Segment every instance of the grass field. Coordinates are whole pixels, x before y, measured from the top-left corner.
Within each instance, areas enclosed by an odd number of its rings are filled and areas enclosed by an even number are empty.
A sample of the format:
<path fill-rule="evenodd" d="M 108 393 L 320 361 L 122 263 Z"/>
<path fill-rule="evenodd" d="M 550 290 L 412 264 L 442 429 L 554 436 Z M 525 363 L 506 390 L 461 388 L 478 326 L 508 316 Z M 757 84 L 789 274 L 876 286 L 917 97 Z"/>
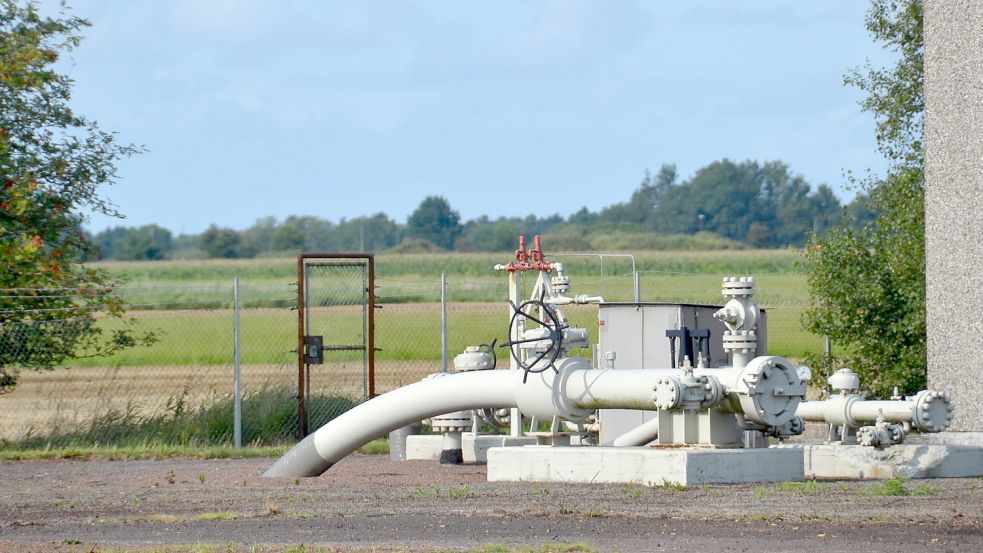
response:
<path fill-rule="evenodd" d="M 238 275 L 242 283 L 244 306 L 287 306 L 296 304 L 296 260 L 289 258 L 262 258 L 245 260 L 169 261 L 151 262 L 108 262 L 95 264 L 123 282 L 119 290 L 124 298 L 138 309 L 166 309 L 209 306 L 218 307 L 231 305 L 231 280 Z M 641 273 L 643 300 L 715 300 L 719 298 L 719 277 L 726 275 L 754 275 L 762 281 L 761 298 L 764 303 L 779 301 L 802 303 L 806 298 L 804 279 L 799 270 L 800 253 L 795 250 L 765 250 L 707 252 L 649 252 L 635 255 L 636 269 Z M 486 301 L 500 299 L 506 292 L 505 276 L 492 270 L 495 264 L 510 261 L 511 254 L 449 254 L 383 254 L 376 257 L 377 293 L 383 303 L 431 301 L 439 297 L 439 274 L 447 272 L 450 298 L 454 301 Z M 599 258 L 557 256 L 551 260 L 563 262 L 567 273 L 573 277 L 576 293 L 601 294 L 611 301 L 626 301 L 632 298 L 631 263 L 624 258 L 605 258 L 602 269 Z"/>

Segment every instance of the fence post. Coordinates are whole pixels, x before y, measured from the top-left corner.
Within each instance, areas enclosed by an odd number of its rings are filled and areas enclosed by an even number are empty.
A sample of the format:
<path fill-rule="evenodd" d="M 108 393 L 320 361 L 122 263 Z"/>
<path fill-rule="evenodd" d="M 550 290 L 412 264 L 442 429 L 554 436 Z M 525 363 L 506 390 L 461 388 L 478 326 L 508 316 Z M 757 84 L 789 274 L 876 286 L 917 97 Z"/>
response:
<path fill-rule="evenodd" d="M 440 282 L 441 306 L 441 369 L 443 373 L 448 372 L 448 347 L 447 302 L 447 289 L 446 272 L 442 272 Z"/>
<path fill-rule="evenodd" d="M 242 448 L 242 410 L 241 377 L 240 355 L 241 351 L 240 344 L 240 285 L 239 278 L 237 275 L 234 279 L 233 318 L 234 318 L 234 442 L 235 448 Z"/>

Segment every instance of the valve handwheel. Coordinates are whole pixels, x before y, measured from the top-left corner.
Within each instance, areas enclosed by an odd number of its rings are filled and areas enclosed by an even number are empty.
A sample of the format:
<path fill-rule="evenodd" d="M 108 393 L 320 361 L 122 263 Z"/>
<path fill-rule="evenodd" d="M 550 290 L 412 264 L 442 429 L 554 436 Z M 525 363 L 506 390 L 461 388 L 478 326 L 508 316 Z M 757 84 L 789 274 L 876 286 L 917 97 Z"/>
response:
<path fill-rule="evenodd" d="M 498 347 L 509 347 L 512 356 L 524 372 L 523 383 L 525 383 L 529 373 L 540 373 L 550 368 L 556 371 L 555 362 L 562 349 L 564 325 L 559 321 L 553 309 L 541 299 L 537 300 L 530 299 L 517 306 L 510 301 L 513 313 L 509 326 L 509 336 L 511 337 L 517 321 L 521 317 L 533 322 L 550 331 L 548 337 L 523 339 L 503 343 Z M 523 361 L 516 346 L 525 343 L 540 342 L 546 339 L 550 339 L 550 346 L 542 351 L 531 360 Z M 525 308 L 537 308 L 545 314 L 544 318 L 552 324 L 541 320 L 526 312 Z M 548 362 L 537 367 L 540 362 L 548 358 Z"/>

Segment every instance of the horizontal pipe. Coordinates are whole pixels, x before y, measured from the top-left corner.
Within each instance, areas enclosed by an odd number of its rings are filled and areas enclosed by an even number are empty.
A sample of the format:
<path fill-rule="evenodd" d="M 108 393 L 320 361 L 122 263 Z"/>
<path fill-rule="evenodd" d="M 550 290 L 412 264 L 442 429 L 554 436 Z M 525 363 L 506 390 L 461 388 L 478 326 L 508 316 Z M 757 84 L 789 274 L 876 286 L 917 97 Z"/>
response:
<path fill-rule="evenodd" d="M 449 412 L 469 409 L 515 407 L 515 395 L 516 371 L 486 370 L 452 374 L 443 373 L 416 383 L 385 393 L 342 414 L 317 430 L 294 447 L 263 474 L 267 477 L 304 477 L 320 475 L 346 456 L 373 439 L 411 423 Z"/>

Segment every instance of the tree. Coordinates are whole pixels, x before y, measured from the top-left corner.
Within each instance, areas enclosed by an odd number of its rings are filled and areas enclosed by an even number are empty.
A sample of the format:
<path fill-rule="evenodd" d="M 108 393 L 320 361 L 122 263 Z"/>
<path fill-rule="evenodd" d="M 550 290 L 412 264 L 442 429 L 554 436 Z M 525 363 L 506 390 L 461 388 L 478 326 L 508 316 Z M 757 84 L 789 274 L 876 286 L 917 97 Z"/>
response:
<path fill-rule="evenodd" d="M 73 80 L 54 70 L 60 56 L 78 46 L 86 20 L 61 14 L 57 18 L 41 17 L 32 4 L 21 6 L 14 0 L 0 0 L 0 221 L 0 390 L 9 390 L 16 382 L 18 367 L 44 369 L 74 357 L 109 354 L 142 341 L 152 340 L 152 335 L 137 336 L 126 323 L 111 333 L 98 324 L 94 312 L 123 319 L 123 305 L 106 274 L 81 264 L 94 249 L 81 230 L 87 211 L 120 216 L 115 207 L 98 193 L 100 187 L 116 181 L 115 161 L 140 151 L 136 146 L 117 143 L 114 135 L 68 107 Z"/>
<path fill-rule="evenodd" d="M 212 224 L 200 237 L 201 248 L 205 251 L 208 257 L 213 258 L 235 258 L 239 257 L 238 252 L 240 245 L 240 237 L 238 232 L 230 228 L 222 228 Z"/>
<path fill-rule="evenodd" d="M 926 386 L 926 346 L 924 232 L 923 65 L 922 4 L 920 0 L 873 0 L 865 25 L 875 39 L 900 55 L 894 67 L 853 70 L 844 81 L 868 93 L 860 106 L 875 116 L 877 143 L 882 154 L 891 162 L 885 177 L 859 183 L 868 194 L 866 205 L 874 214 L 873 221 L 858 228 L 849 216 L 825 238 L 814 237 L 806 255 L 809 286 L 817 305 L 805 313 L 804 324 L 808 330 L 829 336 L 843 351 L 837 358 L 813 361 L 828 372 L 837 361 L 849 364 L 861 377 L 861 381 L 874 396 L 887 397 L 896 385 L 902 393 L 912 393 Z"/>
<path fill-rule="evenodd" d="M 447 200 L 441 196 L 427 196 L 407 220 L 407 234 L 411 237 L 427 240 L 446 250 L 453 249 L 455 240 L 461 235 L 460 214 L 452 209 Z"/>
<path fill-rule="evenodd" d="M 141 227 L 126 229 L 112 245 L 112 252 L 110 258 L 118 260 L 164 260 L 172 249 L 172 236 L 170 231 L 157 225 L 146 225 Z M 116 229 L 112 229 L 111 233 L 115 233 Z"/>

